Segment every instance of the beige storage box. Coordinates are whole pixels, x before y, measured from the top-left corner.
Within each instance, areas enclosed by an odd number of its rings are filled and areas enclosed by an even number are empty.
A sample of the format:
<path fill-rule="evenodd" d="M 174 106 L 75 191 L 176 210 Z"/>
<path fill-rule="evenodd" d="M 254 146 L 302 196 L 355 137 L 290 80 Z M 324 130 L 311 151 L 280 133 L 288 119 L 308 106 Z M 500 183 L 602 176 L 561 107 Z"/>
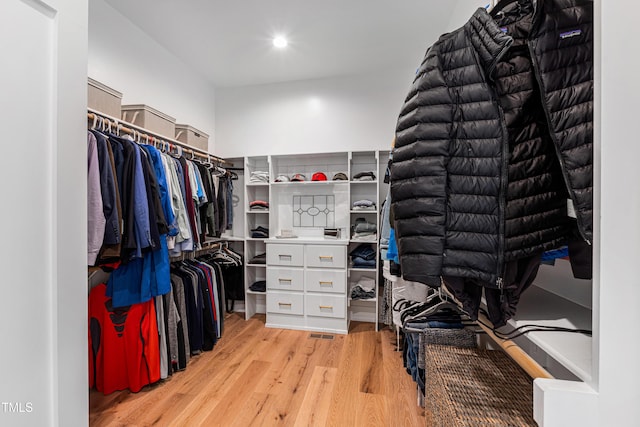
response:
<path fill-rule="evenodd" d="M 208 151 L 208 143 L 209 135 L 189 125 L 185 124 L 176 124 L 175 127 L 176 132 L 175 139 L 179 141 L 202 150 Z"/>
<path fill-rule="evenodd" d="M 173 139 L 175 132 L 175 118 L 172 117 L 153 108 L 143 104 L 136 104 L 132 105 L 122 105 L 121 109 L 122 111 L 122 120 L 131 123 L 158 134 L 169 139 Z"/>
<path fill-rule="evenodd" d="M 121 113 L 121 102 L 123 94 L 93 79 L 88 78 L 88 107 L 115 118 L 119 118 Z"/>

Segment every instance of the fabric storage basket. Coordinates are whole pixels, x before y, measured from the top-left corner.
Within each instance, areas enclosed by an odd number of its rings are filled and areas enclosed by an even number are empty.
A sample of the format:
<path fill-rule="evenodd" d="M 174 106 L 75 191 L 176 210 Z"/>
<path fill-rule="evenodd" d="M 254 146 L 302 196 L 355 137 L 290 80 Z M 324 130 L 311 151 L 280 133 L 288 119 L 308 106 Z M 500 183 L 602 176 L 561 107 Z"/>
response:
<path fill-rule="evenodd" d="M 169 139 L 173 139 L 175 132 L 175 118 L 169 116 L 153 108 L 143 104 L 136 104 L 134 105 L 123 105 L 121 108 L 123 120 L 129 122 L 165 137 Z"/>
<path fill-rule="evenodd" d="M 425 354 L 427 345 L 435 345 L 450 346 L 466 348 L 477 348 L 477 337 L 473 330 L 465 329 L 428 328 L 426 328 L 419 334 L 419 342 L 418 365 L 419 369 L 425 369 Z"/>
<path fill-rule="evenodd" d="M 110 116 L 117 118 L 120 117 L 121 111 L 121 102 L 123 94 L 93 79 L 88 78 L 88 107 Z"/>
<path fill-rule="evenodd" d="M 473 348 L 460 348 L 448 346 L 426 345 L 425 352 L 426 363 L 425 384 L 426 425 L 443 427 L 536 426 L 533 416 L 533 383 L 530 377 L 502 351 L 490 351 Z"/>
<path fill-rule="evenodd" d="M 175 124 L 175 139 L 188 145 L 198 148 L 202 150 L 208 151 L 208 143 L 209 135 L 189 125 L 185 124 Z"/>

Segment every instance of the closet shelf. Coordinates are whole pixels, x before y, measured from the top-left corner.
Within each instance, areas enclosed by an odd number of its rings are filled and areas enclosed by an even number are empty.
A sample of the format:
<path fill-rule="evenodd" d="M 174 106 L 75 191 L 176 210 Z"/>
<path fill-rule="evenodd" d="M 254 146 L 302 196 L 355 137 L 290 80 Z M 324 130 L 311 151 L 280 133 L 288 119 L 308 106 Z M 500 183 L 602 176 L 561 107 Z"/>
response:
<path fill-rule="evenodd" d="M 282 182 L 273 182 L 272 185 L 277 186 L 301 186 L 305 185 L 318 186 L 337 185 L 348 184 L 350 181 L 339 180 L 334 181 L 304 181 Z"/>
<path fill-rule="evenodd" d="M 266 264 L 246 264 L 247 267 L 253 267 L 266 268 Z"/>
<path fill-rule="evenodd" d="M 592 329 L 592 314 L 591 310 L 534 285 L 523 293 L 517 308 L 516 316 L 508 322 L 509 326 L 515 328 L 527 324 L 531 324 L 578 329 Z M 529 332 L 525 337 L 583 381 L 588 382 L 592 379 L 592 337 L 583 334 L 563 332 Z"/>
<path fill-rule="evenodd" d="M 376 214 L 377 212 L 377 210 L 356 210 L 352 209 L 351 211 L 350 209 L 350 213 L 355 214 Z"/>
<path fill-rule="evenodd" d="M 376 298 L 358 299 L 354 299 L 350 297 L 350 301 L 354 303 L 362 302 L 367 303 L 377 303 L 377 299 Z"/>
<path fill-rule="evenodd" d="M 360 185 L 361 184 L 377 184 L 378 181 L 377 180 L 375 181 L 348 181 L 352 184 Z"/>
<path fill-rule="evenodd" d="M 269 183 L 264 183 L 260 182 L 262 183 L 247 183 L 246 186 L 249 187 L 268 187 L 269 185 Z"/>
<path fill-rule="evenodd" d="M 249 289 L 247 289 L 246 292 L 247 294 L 256 295 L 266 295 L 266 292 L 263 292 L 253 291 Z"/>
<path fill-rule="evenodd" d="M 359 239 L 355 238 L 357 239 L 350 239 L 350 243 L 369 243 L 377 245 L 378 244 L 378 240 L 377 239 L 375 240 Z"/>
<path fill-rule="evenodd" d="M 250 238 L 246 238 L 245 240 L 250 241 L 264 241 L 268 239 L 266 238 L 254 238 L 248 237 Z"/>
<path fill-rule="evenodd" d="M 375 272 L 378 270 L 374 267 L 372 268 L 354 267 L 349 267 L 348 270 L 350 271 L 354 271 L 371 272 Z"/>
<path fill-rule="evenodd" d="M 249 214 L 269 214 L 269 211 L 267 210 L 247 210 L 246 213 Z"/>

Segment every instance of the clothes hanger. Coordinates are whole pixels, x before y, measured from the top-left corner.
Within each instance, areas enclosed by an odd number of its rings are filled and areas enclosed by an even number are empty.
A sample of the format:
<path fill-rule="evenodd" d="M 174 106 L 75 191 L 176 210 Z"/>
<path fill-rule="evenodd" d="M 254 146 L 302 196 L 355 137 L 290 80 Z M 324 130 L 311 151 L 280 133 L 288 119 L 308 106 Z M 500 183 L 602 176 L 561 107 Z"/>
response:
<path fill-rule="evenodd" d="M 490 14 L 493 18 L 495 18 L 501 14 L 505 12 L 502 11 L 510 4 L 518 2 L 518 0 L 501 0 L 494 2 L 494 5 L 488 10 Z"/>
<path fill-rule="evenodd" d="M 443 294 L 442 285 L 435 294 L 438 300 L 436 302 L 436 298 L 431 299 L 432 304 L 431 304 L 423 310 L 408 317 L 403 320 L 403 324 L 420 318 L 427 317 L 445 309 L 449 309 L 454 312 L 461 315 L 467 315 L 460 306 L 448 297 L 446 291 Z"/>

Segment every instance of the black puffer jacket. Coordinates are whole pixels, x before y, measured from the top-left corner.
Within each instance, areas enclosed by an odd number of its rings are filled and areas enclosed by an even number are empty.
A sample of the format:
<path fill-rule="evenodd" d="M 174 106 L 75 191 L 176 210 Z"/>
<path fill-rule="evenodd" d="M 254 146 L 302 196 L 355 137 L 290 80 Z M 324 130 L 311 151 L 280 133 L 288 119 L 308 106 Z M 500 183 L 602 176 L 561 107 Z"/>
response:
<path fill-rule="evenodd" d="M 592 238 L 592 115 L 593 85 L 592 0 L 539 0 L 536 11 L 529 0 L 506 1 L 494 18 L 480 8 L 463 28 L 443 36 L 428 50 L 404 104 L 398 122 L 391 174 L 391 196 L 402 271 L 406 279 L 437 286 L 441 276 L 474 278 L 499 288 L 507 261 L 524 258 L 558 246 L 579 232 L 586 241 Z M 567 216 L 567 198 L 572 200 L 577 212 L 577 221 Z"/>

